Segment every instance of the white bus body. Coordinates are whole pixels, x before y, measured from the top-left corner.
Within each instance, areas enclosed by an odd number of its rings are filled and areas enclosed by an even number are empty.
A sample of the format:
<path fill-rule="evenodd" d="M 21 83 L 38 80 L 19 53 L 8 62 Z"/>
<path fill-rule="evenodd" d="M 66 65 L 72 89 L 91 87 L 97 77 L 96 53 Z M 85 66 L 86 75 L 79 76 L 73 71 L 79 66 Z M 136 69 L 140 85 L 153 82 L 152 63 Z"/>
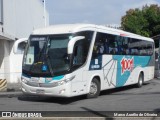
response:
<path fill-rule="evenodd" d="M 113 88 L 120 87 L 133 84 L 137 84 L 138 87 L 141 87 L 144 82 L 151 80 L 154 76 L 154 43 L 152 39 L 144 37 L 131 33 L 120 30 L 109 28 L 102 26 L 86 24 L 75 24 L 71 25 L 57 25 L 33 31 L 29 39 L 28 46 L 25 52 L 23 63 L 22 78 L 22 90 L 24 94 L 42 95 L 64 97 L 69 97 L 87 94 L 87 98 L 91 98 L 99 96 L 100 91 Z M 68 56 L 62 59 L 62 54 Z"/>

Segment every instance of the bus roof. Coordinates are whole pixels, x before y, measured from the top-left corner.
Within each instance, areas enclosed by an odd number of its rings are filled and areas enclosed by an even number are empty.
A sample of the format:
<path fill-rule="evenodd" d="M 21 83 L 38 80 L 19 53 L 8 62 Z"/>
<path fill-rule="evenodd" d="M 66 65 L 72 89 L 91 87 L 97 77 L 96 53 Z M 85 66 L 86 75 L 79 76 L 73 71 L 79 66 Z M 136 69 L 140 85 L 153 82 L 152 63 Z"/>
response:
<path fill-rule="evenodd" d="M 149 41 L 153 41 L 153 39 L 145 37 L 135 34 L 121 30 L 107 27 L 105 26 L 100 25 L 88 24 L 63 24 L 59 25 L 53 25 L 48 27 L 37 29 L 32 32 L 32 35 L 46 35 L 61 34 L 76 33 L 74 32 L 89 30 L 102 32 L 107 33 L 114 34 L 127 37 L 141 39 Z"/>

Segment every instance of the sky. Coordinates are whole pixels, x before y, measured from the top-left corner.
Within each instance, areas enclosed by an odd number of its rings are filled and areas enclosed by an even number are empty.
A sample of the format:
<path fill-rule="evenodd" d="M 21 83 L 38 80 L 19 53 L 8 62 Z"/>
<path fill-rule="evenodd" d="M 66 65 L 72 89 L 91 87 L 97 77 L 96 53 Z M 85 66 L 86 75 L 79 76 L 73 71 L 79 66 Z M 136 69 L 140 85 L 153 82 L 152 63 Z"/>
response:
<path fill-rule="evenodd" d="M 59 24 L 65 24 L 82 23 L 86 23 L 103 25 L 112 24 L 120 24 L 121 22 L 121 17 L 125 15 L 127 10 L 137 8 L 141 8 L 145 5 L 156 4 L 160 5 L 160 0 L 46 0 L 46 7 L 49 14 L 49 17 L 50 25 Z"/>

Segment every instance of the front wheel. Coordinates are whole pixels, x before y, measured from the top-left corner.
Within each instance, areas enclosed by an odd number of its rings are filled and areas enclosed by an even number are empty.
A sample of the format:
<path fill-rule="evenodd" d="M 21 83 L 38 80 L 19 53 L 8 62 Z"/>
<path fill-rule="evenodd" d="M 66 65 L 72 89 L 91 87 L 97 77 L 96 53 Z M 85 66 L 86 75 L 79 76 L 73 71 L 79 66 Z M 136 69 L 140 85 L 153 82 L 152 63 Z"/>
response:
<path fill-rule="evenodd" d="M 87 98 L 95 98 L 99 96 L 100 92 L 100 83 L 98 79 L 96 78 L 94 78 L 91 83 L 90 88 L 90 90 L 88 94 L 87 93 Z"/>
<path fill-rule="evenodd" d="M 136 87 L 140 88 L 141 86 L 142 88 L 143 82 L 144 84 L 142 72 L 139 76 L 138 80 L 138 84 L 137 82 Z"/>

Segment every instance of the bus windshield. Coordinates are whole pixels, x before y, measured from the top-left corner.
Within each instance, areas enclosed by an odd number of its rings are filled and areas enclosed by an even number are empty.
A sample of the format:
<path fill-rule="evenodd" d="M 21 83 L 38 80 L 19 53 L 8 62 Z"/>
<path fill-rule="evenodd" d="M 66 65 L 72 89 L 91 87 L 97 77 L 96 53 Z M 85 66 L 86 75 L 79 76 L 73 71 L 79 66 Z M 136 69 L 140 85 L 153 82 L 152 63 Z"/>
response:
<path fill-rule="evenodd" d="M 72 38 L 71 34 L 67 34 L 65 35 L 59 35 L 41 36 L 30 36 L 30 38 L 28 46 L 26 49 L 24 56 L 23 63 L 23 72 L 26 73 L 26 72 L 33 76 L 53 76 L 53 74 L 64 72 L 68 70 L 70 65 L 69 66 L 70 61 L 68 57 L 67 50 L 69 40 Z"/>

